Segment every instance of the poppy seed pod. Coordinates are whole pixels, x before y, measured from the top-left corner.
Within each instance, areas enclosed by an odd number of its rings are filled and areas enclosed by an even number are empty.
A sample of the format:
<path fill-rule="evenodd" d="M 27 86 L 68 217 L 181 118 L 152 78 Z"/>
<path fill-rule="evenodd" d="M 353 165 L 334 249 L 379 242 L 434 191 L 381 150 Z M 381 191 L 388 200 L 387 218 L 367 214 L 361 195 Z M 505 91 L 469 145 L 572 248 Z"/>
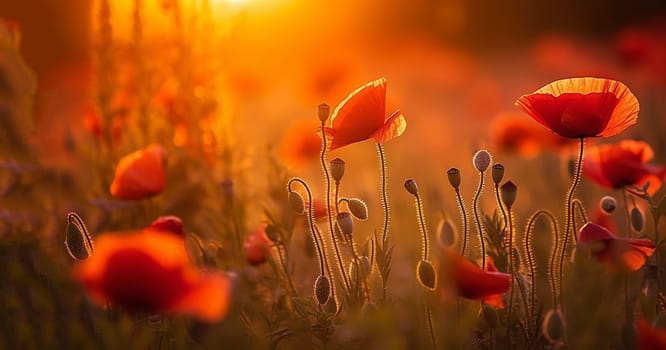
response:
<path fill-rule="evenodd" d="M 411 179 L 407 179 L 404 183 L 404 186 L 407 191 L 411 194 L 415 196 L 418 196 L 418 187 L 415 181 Z"/>
<path fill-rule="evenodd" d="M 332 178 L 334 179 L 336 183 L 339 183 L 344 175 L 345 169 L 345 161 L 340 158 L 336 158 L 330 161 L 330 169 Z"/>
<path fill-rule="evenodd" d="M 456 168 L 451 168 L 447 171 L 447 175 L 449 182 L 453 188 L 457 190 L 459 187 L 461 183 L 461 179 L 460 170 Z"/>
<path fill-rule="evenodd" d="M 634 230 L 638 232 L 642 231 L 644 227 L 645 218 L 642 212 L 638 207 L 634 207 L 630 212 L 631 224 Z"/>
<path fill-rule="evenodd" d="M 417 263 L 417 280 L 421 286 L 425 288 L 430 291 L 434 291 L 436 287 L 436 273 L 432 264 L 429 261 L 421 260 Z"/>
<path fill-rule="evenodd" d="M 318 117 L 321 122 L 325 122 L 329 117 L 330 113 L 330 107 L 328 104 L 324 103 L 323 103 L 318 106 Z"/>
<path fill-rule="evenodd" d="M 68 214 L 68 221 L 66 229 L 66 235 L 64 244 L 69 255 L 76 260 L 85 260 L 93 254 L 93 245 L 91 237 L 81 218 L 75 213 L 73 212 Z"/>
<path fill-rule="evenodd" d="M 502 180 L 504 175 L 505 169 L 503 165 L 499 163 L 492 165 L 492 178 L 496 186 L 500 184 Z"/>
<path fill-rule="evenodd" d="M 289 204 L 294 212 L 299 215 L 303 215 L 305 212 L 305 203 L 303 198 L 298 192 L 290 191 L 288 197 Z"/>
<path fill-rule="evenodd" d="M 352 215 L 356 218 L 362 221 L 368 219 L 368 209 L 366 203 L 360 199 L 356 198 L 352 198 L 348 200 L 348 207 Z"/>
<path fill-rule="evenodd" d="M 453 245 L 455 241 L 455 229 L 448 220 L 441 219 L 438 225 L 437 230 L 437 241 L 441 247 L 449 247 Z"/>
<path fill-rule="evenodd" d="M 276 243 L 280 241 L 280 234 L 279 229 L 275 225 L 269 224 L 265 227 L 264 232 L 266 236 L 271 242 Z"/>
<path fill-rule="evenodd" d="M 487 170 L 490 165 L 492 161 L 492 159 L 490 153 L 486 150 L 479 150 L 474 154 L 473 159 L 473 164 L 476 169 L 480 172 L 483 172 Z"/>
<path fill-rule="evenodd" d="M 320 305 L 324 305 L 329 300 L 331 291 L 330 284 L 328 277 L 324 275 L 319 275 L 315 281 L 314 290 L 314 294 L 315 298 Z"/>
<path fill-rule="evenodd" d="M 353 220 L 350 213 L 346 212 L 341 212 L 337 215 L 336 220 L 337 224 L 341 232 L 346 235 L 349 236 L 353 233 Z"/>
<path fill-rule="evenodd" d="M 543 320 L 542 327 L 542 333 L 547 340 L 552 344 L 562 342 L 564 338 L 566 330 L 566 326 L 564 318 L 562 314 L 559 310 L 555 310 L 551 309 L 546 314 Z"/>
<path fill-rule="evenodd" d="M 600 201 L 600 206 L 603 212 L 607 214 L 612 214 L 615 210 L 617 207 L 617 202 L 615 198 L 610 196 L 604 196 Z"/>
<path fill-rule="evenodd" d="M 500 188 L 500 193 L 502 201 L 507 208 L 511 208 L 516 199 L 517 191 L 517 186 L 511 181 L 506 181 Z"/>

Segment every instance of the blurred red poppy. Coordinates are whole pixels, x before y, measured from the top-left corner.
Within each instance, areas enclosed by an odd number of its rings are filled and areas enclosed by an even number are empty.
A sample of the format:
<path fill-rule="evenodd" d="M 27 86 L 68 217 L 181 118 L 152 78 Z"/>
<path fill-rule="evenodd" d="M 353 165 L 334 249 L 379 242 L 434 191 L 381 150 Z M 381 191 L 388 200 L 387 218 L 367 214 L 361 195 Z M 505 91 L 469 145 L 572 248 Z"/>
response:
<path fill-rule="evenodd" d="M 521 108 L 534 119 L 558 135 L 569 138 L 598 137 L 606 137 L 616 135 L 628 127 L 636 123 L 639 110 L 639 104 L 637 99 L 623 83 L 612 79 L 589 78 L 572 78 L 555 81 L 543 87 L 531 94 L 523 95 L 516 101 L 516 105 Z"/>
<path fill-rule="evenodd" d="M 156 219 L 149 225 L 148 229 L 172 233 L 179 237 L 184 238 L 186 234 L 182 221 L 179 217 L 175 216 L 161 216 Z"/>
<path fill-rule="evenodd" d="M 639 239 L 624 237 L 618 237 L 604 227 L 595 223 L 588 222 L 579 230 L 578 237 L 578 244 L 583 245 L 590 246 L 595 257 L 601 262 L 605 263 L 613 270 L 624 270 L 635 271 L 641 268 L 645 263 L 648 256 L 652 255 L 655 249 L 654 243 L 648 239 Z"/>
<path fill-rule="evenodd" d="M 319 157 L 321 149 L 321 138 L 317 133 L 317 123 L 313 120 L 309 119 L 294 123 L 289 127 L 284 136 L 280 148 L 280 153 L 281 157 L 288 166 L 295 168 L 301 168 L 316 161 Z"/>
<path fill-rule="evenodd" d="M 661 350 L 666 349 L 666 330 L 662 329 L 657 329 L 650 326 L 646 320 L 641 317 L 637 318 L 637 334 L 636 338 L 638 350 Z"/>
<path fill-rule="evenodd" d="M 95 254 L 78 264 L 74 270 L 74 278 L 83 285 L 91 297 L 102 306 L 108 303 L 119 306 L 131 312 L 174 313 L 191 315 L 203 321 L 214 322 L 224 318 L 229 307 L 230 284 L 226 277 L 217 272 L 199 270 L 191 264 L 182 239 L 169 233 L 147 229 L 140 231 L 99 235 L 95 242 Z"/>
<path fill-rule="evenodd" d="M 328 218 L 327 207 L 326 203 L 322 200 L 316 199 L 312 202 L 314 202 L 314 206 L 313 210 L 314 214 L 314 219 L 317 221 L 323 220 Z M 310 203 L 311 202 L 306 202 L 305 205 L 306 214 L 309 209 Z"/>
<path fill-rule="evenodd" d="M 648 193 L 653 194 L 658 191 L 666 174 L 666 167 L 647 164 L 655 155 L 652 149 L 646 142 L 631 140 L 624 140 L 619 143 L 589 147 L 585 156 L 583 164 L 583 174 L 595 182 L 608 188 L 617 189 L 632 185 L 643 186 L 647 181 L 651 182 Z"/>
<path fill-rule="evenodd" d="M 570 139 L 561 137 L 540 127 L 534 123 L 526 119 L 522 115 L 503 113 L 495 117 L 491 129 L 491 139 L 496 148 L 502 151 L 519 154 L 524 157 L 535 157 L 542 149 L 561 150 L 572 144 Z"/>
<path fill-rule="evenodd" d="M 266 262 L 270 247 L 270 243 L 265 234 L 265 226 L 261 226 L 245 238 L 243 246 L 247 262 L 251 265 L 256 266 Z"/>
<path fill-rule="evenodd" d="M 406 127 L 406 121 L 403 115 L 397 110 L 386 118 L 386 78 L 380 79 L 370 82 L 354 91 L 335 108 L 331 120 L 331 128 L 326 128 L 326 132 L 331 138 L 331 150 L 372 138 L 376 143 L 383 143 L 402 134 Z"/>
<path fill-rule="evenodd" d="M 165 157 L 165 151 L 162 146 L 154 144 L 125 156 L 121 159 L 117 165 L 113 181 L 110 187 L 110 192 L 112 196 L 120 199 L 131 200 L 137 200 L 153 196 L 159 194 L 165 186 L 166 182 Z"/>
<path fill-rule="evenodd" d="M 440 278 L 440 286 L 445 293 L 451 287 L 460 296 L 470 299 L 479 299 L 489 305 L 499 308 L 504 308 L 504 303 L 502 299 L 502 294 L 508 291 L 511 286 L 511 275 L 506 273 L 498 272 L 492 262 L 488 263 L 486 272 L 450 249 L 445 248 L 440 263 L 440 271 L 443 271 L 448 278 Z"/>

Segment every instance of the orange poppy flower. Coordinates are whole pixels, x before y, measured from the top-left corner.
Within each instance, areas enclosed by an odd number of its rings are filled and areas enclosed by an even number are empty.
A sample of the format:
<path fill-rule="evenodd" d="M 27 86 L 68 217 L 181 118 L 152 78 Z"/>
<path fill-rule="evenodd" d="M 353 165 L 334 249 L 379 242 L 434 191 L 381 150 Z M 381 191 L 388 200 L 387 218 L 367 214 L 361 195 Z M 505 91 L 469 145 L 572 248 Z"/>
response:
<path fill-rule="evenodd" d="M 636 123 L 639 110 L 638 100 L 624 84 L 618 81 L 598 78 L 570 78 L 553 82 L 528 95 L 524 95 L 517 100 L 516 104 L 537 121 L 553 132 L 563 137 L 572 138 L 595 137 L 606 137 L 618 134 L 628 127 Z"/>
<path fill-rule="evenodd" d="M 175 216 L 160 216 L 151 223 L 148 227 L 148 229 L 172 233 L 183 239 L 186 235 L 182 221 L 179 217 Z"/>
<path fill-rule="evenodd" d="M 637 334 L 636 338 L 638 350 L 661 350 L 666 349 L 666 330 L 662 329 L 657 329 L 650 326 L 646 320 L 641 317 L 637 318 Z"/>
<path fill-rule="evenodd" d="M 453 288 L 457 295 L 470 299 L 479 299 L 491 306 L 503 309 L 504 305 L 502 298 L 502 294 L 508 291 L 511 286 L 511 275 L 506 273 L 498 272 L 493 263 L 489 262 L 485 271 L 447 247 L 444 251 L 443 257 L 440 261 L 440 271 L 446 271 L 449 277 L 440 279 L 440 284 L 444 289 Z"/>
<path fill-rule="evenodd" d="M 560 150 L 565 148 L 571 144 L 571 139 L 561 137 L 540 127 L 534 123 L 527 120 L 521 115 L 509 113 L 503 113 L 495 118 L 490 130 L 492 143 L 500 150 L 521 155 L 521 156 L 531 158 L 535 156 L 543 149 Z"/>
<path fill-rule="evenodd" d="M 610 144 L 592 147 L 588 148 L 583 164 L 583 174 L 600 185 L 610 188 L 617 189 L 632 185 L 642 186 L 648 181 L 650 182 L 649 193 L 653 194 L 658 191 L 666 174 L 666 167 L 647 164 L 655 155 L 652 149 L 646 142 L 630 140 L 624 140 L 617 144 Z"/>
<path fill-rule="evenodd" d="M 403 115 L 397 110 L 386 118 L 386 78 L 380 79 L 370 82 L 354 91 L 335 108 L 331 120 L 331 127 L 325 129 L 331 140 L 330 150 L 333 150 L 351 144 L 369 139 L 373 139 L 376 143 L 383 143 L 402 134 L 406 127 L 406 121 Z"/>
<path fill-rule="evenodd" d="M 137 200 L 153 196 L 159 194 L 164 188 L 166 181 L 165 158 L 165 151 L 162 146 L 154 144 L 125 156 L 120 160 L 116 168 L 114 179 L 110 187 L 111 196 L 121 199 L 130 200 Z"/>
<path fill-rule="evenodd" d="M 595 223 L 589 222 L 579 230 L 578 237 L 578 244 L 583 245 L 591 245 L 592 252 L 599 261 L 605 263 L 613 270 L 621 269 L 631 271 L 635 271 L 641 268 L 645 263 L 648 256 L 652 255 L 655 249 L 655 245 L 651 240 L 645 239 L 639 239 L 624 237 L 618 237 L 604 227 Z"/>
<path fill-rule="evenodd" d="M 321 138 L 317 133 L 317 123 L 313 120 L 309 119 L 293 123 L 288 129 L 285 134 L 282 142 L 280 146 L 280 153 L 281 157 L 288 166 L 296 168 L 301 168 L 316 161 L 319 157 L 321 149 Z"/>
<path fill-rule="evenodd" d="M 101 305 L 108 303 L 119 306 L 131 312 L 172 313 L 191 315 L 203 321 L 214 322 L 223 318 L 229 307 L 230 282 L 224 276 L 216 272 L 199 270 L 191 264 L 182 238 L 169 233 L 147 229 L 128 233 L 105 234 L 96 239 L 95 254 L 78 264 L 74 270 L 74 278 L 82 284 L 93 299 Z"/>
<path fill-rule="evenodd" d="M 268 239 L 265 234 L 265 226 L 262 226 L 256 230 L 245 238 L 243 246 L 247 262 L 251 265 L 256 266 L 262 264 L 266 262 L 270 247 L 270 243 Z"/>

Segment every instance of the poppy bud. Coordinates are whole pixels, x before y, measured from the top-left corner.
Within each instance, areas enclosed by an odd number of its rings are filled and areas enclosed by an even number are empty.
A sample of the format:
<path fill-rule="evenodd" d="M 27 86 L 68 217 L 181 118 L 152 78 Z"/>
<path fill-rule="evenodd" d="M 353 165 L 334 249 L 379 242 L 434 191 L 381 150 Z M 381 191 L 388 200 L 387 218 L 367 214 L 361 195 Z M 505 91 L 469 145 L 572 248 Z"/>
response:
<path fill-rule="evenodd" d="M 348 200 L 348 207 L 352 215 L 356 218 L 360 220 L 366 220 L 368 217 L 368 210 L 367 206 L 363 200 L 356 198 L 352 198 Z"/>
<path fill-rule="evenodd" d="M 301 215 L 305 213 L 305 205 L 303 197 L 297 192 L 291 191 L 290 191 L 288 195 L 288 200 L 290 205 L 292 209 L 297 215 Z"/>
<path fill-rule="evenodd" d="M 551 309 L 546 314 L 543 320 L 542 327 L 542 333 L 547 340 L 552 344 L 562 342 L 564 338 L 566 330 L 566 326 L 564 318 L 562 314 L 559 310 L 555 310 Z"/>
<path fill-rule="evenodd" d="M 334 179 L 336 183 L 339 183 L 344 175 L 345 169 L 345 161 L 340 158 L 336 158 L 330 161 L 330 169 L 332 178 Z"/>
<path fill-rule="evenodd" d="M 404 186 L 407 191 L 411 194 L 415 196 L 418 196 L 418 189 L 417 185 L 414 180 L 410 179 L 408 179 L 404 182 Z"/>
<path fill-rule="evenodd" d="M 156 219 L 152 222 L 148 228 L 171 233 L 176 235 L 182 238 L 184 238 L 186 235 L 182 221 L 179 217 L 170 215 L 172 216 L 161 216 Z"/>
<path fill-rule="evenodd" d="M 490 165 L 492 161 L 491 156 L 489 152 L 485 150 L 479 150 L 474 154 L 473 159 L 473 164 L 476 169 L 480 172 L 483 172 L 487 170 L 487 169 Z"/>
<path fill-rule="evenodd" d="M 250 265 L 257 266 L 262 264 L 266 262 L 267 260 L 269 245 L 269 243 L 264 232 L 264 228 L 263 227 L 258 230 L 254 232 L 246 237 L 243 244 L 243 248 L 245 253 L 246 260 Z"/>
<path fill-rule="evenodd" d="M 643 230 L 644 226 L 645 219 L 643 214 L 641 210 L 637 207 L 635 207 L 631 210 L 630 214 L 631 220 L 631 224 L 635 231 L 640 232 Z"/>
<path fill-rule="evenodd" d="M 432 264 L 429 261 L 421 260 L 417 263 L 417 280 L 421 286 L 425 288 L 430 291 L 435 290 L 436 284 L 436 273 Z"/>
<path fill-rule="evenodd" d="M 440 246 L 445 247 L 449 247 L 453 245 L 455 241 L 455 232 L 454 228 L 448 220 L 441 219 L 438 225 L 437 230 L 437 240 Z"/>
<path fill-rule="evenodd" d="M 280 240 L 280 233 L 278 228 L 274 225 L 268 224 L 265 229 L 264 231 L 266 235 L 266 236 L 270 241 L 274 243 L 278 243 Z"/>
<path fill-rule="evenodd" d="M 505 169 L 503 165 L 499 163 L 492 165 L 492 178 L 495 184 L 496 185 L 500 185 L 499 184 L 502 180 L 504 175 Z"/>
<path fill-rule="evenodd" d="M 461 183 L 461 177 L 459 169 L 455 168 L 451 168 L 447 171 L 447 175 L 449 182 L 453 188 L 457 190 L 459 187 Z"/>
<path fill-rule="evenodd" d="M 514 203 L 516 199 L 517 191 L 517 186 L 511 181 L 506 181 L 500 188 L 500 193 L 502 201 L 506 207 L 510 209 Z"/>
<path fill-rule="evenodd" d="M 315 298 L 320 305 L 324 305 L 329 300 L 331 291 L 330 284 L 328 277 L 324 275 L 319 275 L 315 281 L 314 290 L 314 294 Z"/>
<path fill-rule="evenodd" d="M 85 260 L 93 254 L 93 245 L 91 237 L 81 218 L 76 213 L 72 212 L 68 214 L 68 222 L 66 228 L 66 234 L 64 244 L 69 255 L 76 260 Z"/>
<path fill-rule="evenodd" d="M 614 212 L 617 206 L 617 202 L 615 198 L 611 196 L 604 196 L 600 201 L 600 206 L 603 212 L 610 215 Z"/>
<path fill-rule="evenodd" d="M 324 103 L 323 103 L 318 106 L 318 117 L 321 122 L 325 122 L 329 117 L 330 113 L 330 107 L 328 104 Z"/>
<path fill-rule="evenodd" d="M 353 229 L 353 220 L 349 212 L 341 212 L 337 215 L 336 219 L 337 225 L 342 233 L 348 236 L 352 235 Z"/>

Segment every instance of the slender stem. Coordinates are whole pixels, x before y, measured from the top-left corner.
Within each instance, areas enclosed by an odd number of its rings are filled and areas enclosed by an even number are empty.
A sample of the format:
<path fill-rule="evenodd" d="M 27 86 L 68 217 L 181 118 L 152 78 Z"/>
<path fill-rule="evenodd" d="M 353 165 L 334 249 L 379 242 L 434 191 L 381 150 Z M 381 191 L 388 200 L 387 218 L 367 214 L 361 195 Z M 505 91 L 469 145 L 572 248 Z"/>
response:
<path fill-rule="evenodd" d="M 622 196 L 623 200 L 625 219 L 626 231 L 625 235 L 627 238 L 631 236 L 632 227 L 631 223 L 627 192 L 623 189 L 621 189 Z M 623 278 L 624 286 L 624 291 L 625 313 L 625 320 L 628 321 L 631 319 L 631 311 L 629 299 L 629 278 L 626 274 Z"/>
<path fill-rule="evenodd" d="M 463 225 L 463 240 L 461 250 L 461 256 L 465 257 L 466 248 L 468 237 L 468 221 L 463 199 L 461 195 L 460 191 L 457 187 L 455 190 L 456 194 L 457 202 L 462 219 Z"/>
<path fill-rule="evenodd" d="M 339 214 L 339 200 L 338 202 L 339 195 L 339 191 L 340 183 L 337 181 L 335 181 L 334 188 L 334 197 L 335 209 L 335 213 L 336 215 Z"/>
<path fill-rule="evenodd" d="M 423 243 L 422 247 L 421 258 L 424 262 L 428 260 L 429 248 L 428 232 L 427 227 L 425 223 L 422 202 L 420 195 L 417 193 L 415 196 L 417 211 L 419 222 L 420 230 L 422 234 Z"/>
<path fill-rule="evenodd" d="M 474 196 L 473 205 L 473 210 L 477 231 L 479 235 L 481 253 L 482 265 L 481 267 L 484 271 L 486 266 L 485 251 L 485 244 L 483 234 L 483 227 L 479 215 L 478 211 L 479 199 L 483 189 L 484 181 L 484 172 L 480 172 L 480 177 L 479 184 Z"/>
<path fill-rule="evenodd" d="M 511 349 L 511 321 L 513 309 L 515 274 L 514 267 L 514 263 L 513 234 L 513 225 L 511 217 L 511 208 L 507 207 L 509 214 L 509 219 L 508 223 L 509 231 L 509 272 L 511 276 L 511 288 L 510 292 L 508 309 L 507 322 L 507 347 Z"/>
<path fill-rule="evenodd" d="M 285 248 L 282 244 L 277 244 L 276 246 L 278 253 L 280 264 L 281 264 L 285 274 L 290 289 L 294 295 L 296 294 L 296 290 L 292 282 L 290 274 L 285 261 L 285 258 L 287 254 L 286 246 Z M 283 257 L 283 252 L 282 248 L 284 248 L 284 256 Z"/>
<path fill-rule="evenodd" d="M 314 214 L 314 206 L 312 200 L 312 195 L 308 185 L 305 181 L 299 178 L 292 178 L 288 183 L 288 190 L 292 192 L 291 185 L 294 183 L 298 183 L 302 185 L 305 189 L 307 193 L 309 203 L 311 203 L 309 206 L 307 219 L 309 226 L 311 235 L 315 244 L 319 259 L 320 271 L 320 275 L 326 275 L 325 264 L 324 265 L 325 256 L 323 253 L 322 245 L 324 244 L 323 240 L 318 236 L 318 232 L 313 222 Z M 333 283 L 330 284 L 333 286 Z"/>
<path fill-rule="evenodd" d="M 655 238 L 655 243 L 656 247 L 655 252 L 656 276 L 656 293 L 658 296 L 660 289 L 660 276 L 661 272 L 660 257 L 660 249 L 661 245 L 660 242 L 659 221 L 661 215 L 653 209 L 652 214 L 654 222 Z M 656 304 L 656 313 L 657 317 L 660 313 L 658 301 Z"/>
<path fill-rule="evenodd" d="M 559 276 L 559 283 L 560 289 L 559 291 L 562 310 L 564 309 L 563 304 L 563 267 L 564 259 L 567 249 L 567 245 L 573 219 L 572 210 L 572 206 L 571 204 L 577 187 L 580 181 L 584 150 L 584 138 L 580 138 L 579 146 L 579 150 L 576 169 L 574 175 L 573 181 L 570 188 L 567 193 L 565 205 L 566 205 L 565 212 L 565 223 L 564 236 L 560 250 L 560 255 L 558 264 L 559 270 L 558 272 Z"/>
<path fill-rule="evenodd" d="M 335 235 L 333 224 L 331 200 L 331 181 L 327 165 L 326 164 L 326 157 L 327 145 L 325 129 L 325 123 L 323 120 L 321 124 L 322 150 L 321 148 L 320 159 L 322 168 L 325 176 L 326 186 L 327 215 L 328 217 L 328 227 L 337 260 L 338 267 L 340 275 L 343 277 L 344 286 L 346 291 L 350 291 L 350 283 L 346 273 L 340 252 L 337 239 Z M 337 208 L 337 201 L 336 203 L 336 210 Z"/>
<path fill-rule="evenodd" d="M 536 295 L 535 272 L 535 265 L 532 246 L 532 231 L 537 218 L 542 215 L 548 218 L 550 221 L 553 234 L 554 249 L 551 255 L 551 264 L 549 274 L 553 304 L 553 309 L 557 309 L 557 296 L 556 289 L 555 272 L 551 269 L 555 268 L 552 264 L 557 251 L 558 233 L 558 227 L 557 222 L 553 214 L 545 210 L 540 210 L 533 214 L 530 218 L 525 232 L 524 243 L 527 254 L 528 263 L 530 270 L 531 287 L 530 300 L 530 312 L 528 318 L 535 309 Z"/>
<path fill-rule="evenodd" d="M 504 227 L 502 227 L 502 231 L 506 230 L 507 220 L 507 215 L 504 209 L 504 207 L 501 201 L 500 196 L 499 189 L 499 185 L 495 183 L 494 189 L 497 205 L 499 208 L 501 212 L 503 220 L 503 223 Z"/>
<path fill-rule="evenodd" d="M 433 348 L 433 349 L 437 349 L 438 347 L 433 324 L 432 316 L 432 312 L 427 299 L 426 298 L 425 305 L 426 313 L 427 317 L 429 333 Z"/>
<path fill-rule="evenodd" d="M 572 202 L 573 228 L 573 232 L 578 232 L 578 230 L 576 224 L 576 215 L 575 213 L 578 209 L 578 213 L 581 218 L 582 218 L 584 223 L 590 222 L 589 221 L 589 219 L 586 213 L 581 201 L 578 199 L 574 199 Z M 573 236 L 574 240 L 574 244 L 577 244 L 577 236 L 575 233 Z"/>
<path fill-rule="evenodd" d="M 390 210 L 388 198 L 387 177 L 387 168 L 385 156 L 382 144 L 380 143 L 376 143 L 377 149 L 380 159 L 380 177 L 381 183 L 380 188 L 382 197 L 381 203 L 383 211 L 383 218 L 382 241 L 384 243 L 387 241 L 388 237 L 390 214 Z"/>

